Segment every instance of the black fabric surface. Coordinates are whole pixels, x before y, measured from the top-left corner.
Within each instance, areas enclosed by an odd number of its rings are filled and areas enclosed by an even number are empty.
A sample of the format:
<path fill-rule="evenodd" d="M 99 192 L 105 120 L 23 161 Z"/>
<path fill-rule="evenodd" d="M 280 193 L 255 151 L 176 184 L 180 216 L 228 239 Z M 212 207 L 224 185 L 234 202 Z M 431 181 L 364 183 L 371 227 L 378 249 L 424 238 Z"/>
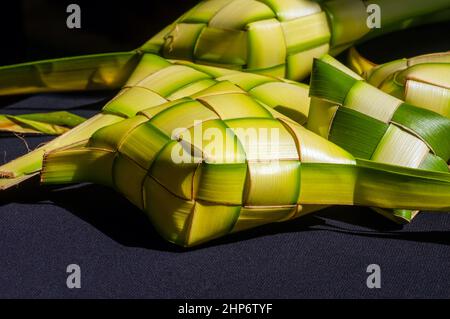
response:
<path fill-rule="evenodd" d="M 399 227 L 368 209 L 356 207 L 332 207 L 310 216 L 284 223 L 270 225 L 214 241 L 204 246 L 193 249 L 183 249 L 170 244 L 161 239 L 143 214 L 114 191 L 100 186 L 87 184 L 60 189 L 37 187 L 34 183 L 3 193 L 0 197 L 0 298 L 18 297 L 121 298 L 129 297 L 160 298 L 409 298 L 450 297 L 450 214 L 422 213 L 409 225 Z M 67 109 L 84 116 L 94 115 L 114 92 L 55 94 L 0 99 L 0 112 L 13 114 Z M 384 62 L 396 58 L 440 50 L 450 49 L 440 34 L 421 27 L 410 31 L 372 41 L 360 49 L 377 62 Z M 8 161 L 26 152 L 27 148 L 22 140 L 12 135 L 0 136 L 0 163 Z M 66 284 L 66 266 L 77 263 L 81 268 L 81 289 L 67 289 Z M 366 267 L 371 264 L 378 264 L 381 268 L 381 289 L 368 289 Z M 50 139 L 47 137 L 27 137 L 28 148 L 32 148 Z M 430 30 L 449 30 L 447 25 Z"/>

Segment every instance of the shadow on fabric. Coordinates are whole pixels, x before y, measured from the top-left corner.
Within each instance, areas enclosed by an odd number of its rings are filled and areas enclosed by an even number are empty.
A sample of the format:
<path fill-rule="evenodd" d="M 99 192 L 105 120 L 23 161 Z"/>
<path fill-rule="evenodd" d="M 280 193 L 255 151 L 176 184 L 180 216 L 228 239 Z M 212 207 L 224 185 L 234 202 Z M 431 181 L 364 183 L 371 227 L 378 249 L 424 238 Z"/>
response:
<path fill-rule="evenodd" d="M 287 222 L 270 224 L 218 239 L 197 247 L 186 249 L 167 242 L 156 232 L 146 215 L 113 190 L 99 185 L 87 184 L 62 188 L 48 187 L 39 187 L 37 179 L 33 179 L 18 189 L 16 188 L 0 193 L 0 206 L 13 202 L 31 204 L 38 204 L 62 207 L 91 225 L 121 245 L 164 251 L 179 252 L 184 252 L 253 239 L 263 236 L 273 235 L 278 233 L 320 231 L 328 231 L 357 236 L 431 243 L 450 245 L 450 231 L 414 231 L 406 230 L 364 207 L 330 207 L 319 212 Z M 91 200 L 82 200 L 87 198 Z"/>

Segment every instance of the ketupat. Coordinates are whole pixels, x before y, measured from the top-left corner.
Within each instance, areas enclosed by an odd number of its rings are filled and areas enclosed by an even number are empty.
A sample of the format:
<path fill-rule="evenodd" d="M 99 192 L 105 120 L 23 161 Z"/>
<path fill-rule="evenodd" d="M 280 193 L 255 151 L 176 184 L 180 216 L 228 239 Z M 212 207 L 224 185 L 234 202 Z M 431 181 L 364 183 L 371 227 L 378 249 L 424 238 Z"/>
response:
<path fill-rule="evenodd" d="M 379 90 L 368 84 L 358 75 L 341 64 L 330 56 L 325 56 L 320 59 L 315 60 L 311 79 L 310 94 L 311 98 L 310 116 L 307 124 L 307 128 L 330 140 L 359 158 L 409 167 L 436 171 L 449 172 L 446 162 L 450 159 L 450 120 L 434 112 L 414 106 Z M 397 210 L 394 215 L 377 209 L 381 213 L 398 221 L 404 220 L 410 221 L 418 211 Z"/>
<path fill-rule="evenodd" d="M 378 0 L 374 1 L 348 0 L 315 1 L 301 0 L 207 0 L 200 3 L 141 47 L 142 51 L 156 53 L 169 58 L 184 59 L 257 73 L 263 73 L 296 80 L 301 80 L 310 74 L 313 57 L 319 57 L 325 53 L 338 54 L 366 36 L 373 36 L 430 20 L 434 22 L 433 14 L 444 12 L 443 19 L 449 19 L 450 2 L 443 0 L 432 1 L 414 0 Z M 372 29 L 368 27 L 369 14 L 368 6 L 378 5 L 380 9 L 381 28 Z"/>
<path fill-rule="evenodd" d="M 268 76 L 246 73 L 213 67 L 197 65 L 189 62 L 175 61 L 170 61 L 152 54 L 147 54 L 142 57 L 139 65 L 129 78 L 127 82 L 117 96 L 107 103 L 101 113 L 88 120 L 77 127 L 37 149 L 0 167 L 1 176 L 9 178 L 0 178 L 0 189 L 9 188 L 22 182 L 39 172 L 42 166 L 42 158 L 45 152 L 87 139 L 99 128 L 122 121 L 127 118 L 136 115 L 139 111 L 187 96 L 193 95 L 220 82 L 222 92 L 239 92 L 246 91 L 251 96 L 271 107 L 285 114 L 301 124 L 305 124 L 308 114 L 309 106 L 308 85 Z M 247 107 L 244 101 L 235 101 L 237 107 L 245 109 Z"/>
<path fill-rule="evenodd" d="M 350 66 L 370 83 L 376 87 L 413 105 L 425 108 L 450 118 L 450 52 L 443 52 L 423 55 L 407 59 L 406 58 L 393 61 L 379 65 L 374 64 L 363 57 L 354 49 L 350 49 L 349 62 Z"/>
<path fill-rule="evenodd" d="M 289 220 L 316 210 L 325 205 L 369 205 L 388 208 L 442 210 L 450 210 L 450 174 L 406 168 L 356 159 L 349 153 L 298 124 L 243 92 L 223 92 L 220 83 L 189 98 L 185 98 L 141 111 L 137 116 L 98 130 L 89 140 L 47 153 L 44 160 L 41 182 L 51 184 L 94 182 L 113 187 L 123 194 L 135 205 L 148 214 L 158 232 L 167 240 L 183 246 L 194 246 L 224 235 L 268 223 Z M 242 98 L 252 107 L 230 110 L 229 106 Z"/>

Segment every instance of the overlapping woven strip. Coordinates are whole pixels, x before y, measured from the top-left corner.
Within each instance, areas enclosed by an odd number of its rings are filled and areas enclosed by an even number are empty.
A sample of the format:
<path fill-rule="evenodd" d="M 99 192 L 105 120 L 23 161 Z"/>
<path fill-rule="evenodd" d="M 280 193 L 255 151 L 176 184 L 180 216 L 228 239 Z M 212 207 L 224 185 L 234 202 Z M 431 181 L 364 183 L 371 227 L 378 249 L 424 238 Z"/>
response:
<path fill-rule="evenodd" d="M 434 114 L 423 112 L 418 108 L 400 101 L 391 100 L 396 104 L 380 104 L 380 110 L 388 112 L 389 116 L 380 119 L 367 112 L 358 103 L 344 104 L 338 108 L 330 128 L 329 139 L 342 147 L 342 141 L 348 137 L 352 136 L 351 142 L 346 142 L 345 148 L 349 150 L 357 157 L 395 164 L 408 167 L 423 168 L 431 161 L 442 161 L 443 165 L 450 157 L 450 145 L 442 146 L 440 142 L 448 140 L 450 129 L 449 123 L 441 119 L 440 126 L 431 124 L 438 118 Z M 342 125 L 344 118 L 358 119 L 358 117 L 371 117 L 371 126 L 366 127 Z M 371 136 L 370 148 L 362 150 L 358 148 L 359 136 Z M 401 115 L 408 114 L 408 119 L 404 119 Z M 402 161 L 397 160 L 396 154 L 400 155 Z M 404 157 L 404 153 L 412 155 L 408 158 Z M 392 149 L 396 149 L 397 153 L 392 153 Z"/>
<path fill-rule="evenodd" d="M 415 167 L 422 167 L 431 161 L 446 163 L 450 157 L 450 120 L 438 114 L 409 104 L 378 90 L 365 82 L 347 75 L 349 81 L 336 98 L 332 102 L 327 95 L 327 100 L 333 103 L 332 114 L 323 117 L 327 122 L 328 130 L 325 135 L 328 139 L 350 151 L 356 157 L 391 163 L 404 166 Z M 384 151 L 386 147 L 392 147 L 392 142 L 400 155 L 407 153 L 411 154 L 410 161 L 399 162 L 394 158 L 390 158 Z M 311 96 L 322 97 L 315 89 L 314 78 L 311 83 Z M 314 117 L 320 117 L 320 109 L 313 105 L 311 111 Z M 344 73 L 333 66 L 329 66 L 341 75 Z M 317 59 L 315 63 L 325 63 Z M 355 125 L 345 125 L 351 122 Z M 409 144 L 403 143 L 409 139 Z M 364 141 L 364 145 L 360 145 L 361 141 Z M 335 79 L 329 79 L 330 83 Z"/>
<path fill-rule="evenodd" d="M 300 80 L 310 74 L 313 58 L 328 52 L 331 44 L 334 47 L 352 42 L 368 32 L 365 21 L 367 17 L 366 7 L 361 0 L 332 1 L 322 4 L 324 11 L 318 3 L 308 0 L 207 0 L 202 2 L 145 44 L 141 50 L 160 54 L 164 57 L 189 60 L 198 63 L 215 65 L 257 73 L 262 73 L 296 80 Z M 350 29 L 338 30 L 333 34 L 328 21 L 339 22 L 354 19 Z M 344 24 L 340 23 L 340 29 L 344 29 Z"/>
<path fill-rule="evenodd" d="M 202 66 L 187 62 L 168 60 L 152 54 L 145 54 L 134 72 L 119 94 L 104 107 L 103 111 L 129 117 L 133 116 L 142 110 L 194 94 L 220 83 L 225 91 L 230 85 L 234 91 L 238 88 L 268 106 L 282 113 L 301 124 L 306 122 L 309 110 L 308 86 L 300 83 L 270 76 L 253 74 L 207 66 Z"/>

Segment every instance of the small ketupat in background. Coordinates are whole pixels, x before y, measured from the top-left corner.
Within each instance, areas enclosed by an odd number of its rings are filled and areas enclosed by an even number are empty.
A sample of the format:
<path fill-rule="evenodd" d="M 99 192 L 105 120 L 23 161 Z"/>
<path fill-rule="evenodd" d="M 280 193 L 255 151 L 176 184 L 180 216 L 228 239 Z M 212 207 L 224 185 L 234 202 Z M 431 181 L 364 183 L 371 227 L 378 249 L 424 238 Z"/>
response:
<path fill-rule="evenodd" d="M 349 54 L 349 65 L 357 72 L 367 80 L 367 82 L 394 96 L 398 97 L 406 102 L 438 113 L 450 119 L 450 52 L 443 52 L 423 55 L 407 59 L 405 58 L 389 62 L 381 65 L 377 65 L 369 61 L 363 57 L 352 47 Z"/>
<path fill-rule="evenodd" d="M 203 1 L 153 38 L 139 49 L 145 52 L 153 52 L 169 58 L 184 59 L 257 73 L 262 73 L 297 80 L 301 80 L 310 74 L 313 59 L 327 53 L 338 54 L 366 36 L 371 37 L 416 24 L 425 23 L 448 17 L 449 1 L 397 1 L 383 0 L 371 1 L 349 0 L 316 1 L 300 0 L 265 0 L 261 1 L 251 0 L 210 0 Z M 382 11 L 380 24 L 382 28 L 369 28 L 368 19 L 370 14 L 369 5 L 378 5 Z"/>

